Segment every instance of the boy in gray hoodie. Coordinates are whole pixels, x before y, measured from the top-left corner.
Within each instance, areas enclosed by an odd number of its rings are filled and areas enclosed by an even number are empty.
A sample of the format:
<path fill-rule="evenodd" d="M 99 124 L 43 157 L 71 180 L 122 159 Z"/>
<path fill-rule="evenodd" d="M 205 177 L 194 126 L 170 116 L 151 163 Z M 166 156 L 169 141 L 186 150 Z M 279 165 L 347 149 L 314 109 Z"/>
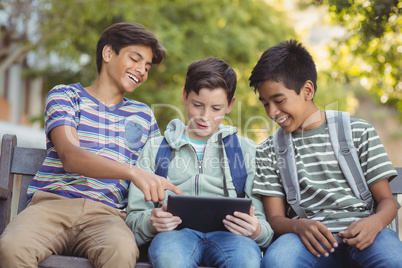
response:
<path fill-rule="evenodd" d="M 224 173 L 220 165 L 218 140 L 220 136 L 224 138 L 237 132 L 235 127 L 221 125 L 225 115 L 231 111 L 235 100 L 234 94 L 236 86 L 236 73 L 225 61 L 211 57 L 193 62 L 188 68 L 185 86 L 183 92 L 183 100 L 187 110 L 188 121 L 187 125 L 177 119 L 171 121 L 168 125 L 163 137 L 154 138 L 147 142 L 136 164 L 140 167 L 155 173 L 155 159 L 161 143 L 164 138 L 172 149 L 174 157 L 170 162 L 167 179 L 187 195 L 212 196 L 223 196 L 226 190 L 230 198 L 238 196 L 227 164 Z M 166 202 L 161 208 L 155 208 L 154 203 L 145 201 L 141 191 L 134 184 L 130 185 L 126 224 L 132 229 L 139 246 L 152 241 L 148 251 L 153 267 L 195 267 L 200 265 L 220 267 L 259 267 L 261 259 L 261 248 L 266 248 L 272 240 L 273 232 L 264 215 L 261 200 L 250 193 L 255 173 L 255 144 L 250 140 L 238 136 L 247 172 L 247 178 L 245 186 L 245 196 L 252 199 L 252 207 L 249 214 L 237 212 L 232 215 L 227 215 L 223 222 L 228 231 L 217 231 L 205 233 L 186 228 L 179 230 L 174 230 L 181 222 L 180 218 L 168 212 Z"/>

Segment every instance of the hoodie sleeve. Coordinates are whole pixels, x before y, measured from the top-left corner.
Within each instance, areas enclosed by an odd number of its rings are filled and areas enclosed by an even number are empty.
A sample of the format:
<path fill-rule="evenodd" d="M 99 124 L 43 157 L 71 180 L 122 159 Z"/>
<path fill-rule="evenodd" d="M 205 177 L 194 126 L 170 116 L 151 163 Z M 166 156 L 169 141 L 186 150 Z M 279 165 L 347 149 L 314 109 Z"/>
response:
<path fill-rule="evenodd" d="M 252 187 L 254 179 L 255 173 L 255 165 L 256 147 L 254 142 L 248 139 L 243 139 L 242 145 L 241 145 L 243 152 L 247 170 L 248 177 L 246 182 L 245 189 L 246 196 L 252 200 L 252 204 L 255 208 L 254 214 L 258 219 L 261 227 L 261 231 L 259 235 L 255 240 L 255 241 L 260 247 L 265 249 L 269 246 L 273 239 L 273 235 L 274 233 L 271 227 L 267 221 L 265 215 L 261 196 L 252 193 Z"/>
<path fill-rule="evenodd" d="M 154 209 L 154 203 L 150 201 L 146 202 L 144 199 L 144 194 L 132 183 L 130 183 L 128 200 L 126 224 L 132 231 L 135 237 L 138 247 L 150 241 L 157 233 L 156 229 L 152 225 L 150 221 L 151 210 Z M 158 137 L 149 140 L 144 147 L 139 157 L 136 162 L 136 166 L 148 171 L 154 173 L 155 163 L 155 156 L 162 138 Z"/>

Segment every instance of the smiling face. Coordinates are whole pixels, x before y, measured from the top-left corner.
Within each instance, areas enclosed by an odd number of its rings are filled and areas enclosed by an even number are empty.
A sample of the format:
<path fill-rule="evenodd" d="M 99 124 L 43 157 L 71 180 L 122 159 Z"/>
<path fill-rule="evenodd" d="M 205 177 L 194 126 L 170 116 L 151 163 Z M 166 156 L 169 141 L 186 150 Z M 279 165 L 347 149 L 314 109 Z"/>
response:
<path fill-rule="evenodd" d="M 302 88 L 299 95 L 293 90 L 287 88 L 281 83 L 268 80 L 262 83 L 258 88 L 259 98 L 264 106 L 267 115 L 281 127 L 284 131 L 288 132 L 310 130 L 321 124 L 319 122 L 305 126 L 308 118 L 318 110 L 312 101 L 314 96 L 314 87 L 310 81 L 307 81 Z"/>
<path fill-rule="evenodd" d="M 112 80 L 112 84 L 116 85 L 118 89 L 121 93 L 132 92 L 143 83 L 147 80 L 149 71 L 152 65 L 152 59 L 153 55 L 152 50 L 149 46 L 139 45 L 133 45 L 122 48 L 118 54 L 113 50 L 111 46 L 108 45 L 104 47 L 103 53 L 104 61 L 108 64 L 105 64 L 106 70 L 108 77 Z"/>
<path fill-rule="evenodd" d="M 213 134 L 217 132 L 220 124 L 224 118 L 225 114 L 229 113 L 233 106 L 234 98 L 228 103 L 226 91 L 222 88 L 217 88 L 212 90 L 205 88 L 200 89 L 198 96 L 194 91 L 191 91 L 187 94 L 185 90 L 183 90 L 183 100 L 186 107 L 187 105 L 188 122 L 188 126 L 185 132 L 185 135 L 190 138 L 195 140 L 204 141 L 208 140 Z"/>

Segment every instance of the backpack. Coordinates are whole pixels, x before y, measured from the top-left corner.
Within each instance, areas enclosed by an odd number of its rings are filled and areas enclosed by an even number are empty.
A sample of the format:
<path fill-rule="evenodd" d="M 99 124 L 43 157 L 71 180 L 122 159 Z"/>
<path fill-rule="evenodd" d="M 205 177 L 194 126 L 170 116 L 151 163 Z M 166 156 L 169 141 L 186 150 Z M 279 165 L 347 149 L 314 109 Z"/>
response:
<path fill-rule="evenodd" d="M 224 158 L 223 146 L 225 149 L 227 158 L 227 162 L 229 163 L 230 170 L 234 186 L 235 186 L 237 197 L 244 197 L 245 195 L 244 189 L 247 178 L 247 171 L 245 166 L 243 154 L 240 145 L 238 138 L 236 134 L 229 135 L 222 139 L 222 133 L 218 134 L 219 152 L 220 163 L 223 175 L 224 191 L 224 196 L 228 197 L 229 196 L 227 188 L 225 175 L 224 168 L 226 161 L 222 161 Z M 158 150 L 155 161 L 155 174 L 167 178 L 168 170 L 170 161 L 173 159 L 174 155 L 173 150 L 167 142 L 164 137 Z"/>
<path fill-rule="evenodd" d="M 328 110 L 325 111 L 331 144 L 342 172 L 344 175 L 355 196 L 367 202 L 367 208 L 373 212 L 373 200 L 359 162 L 357 151 L 353 143 L 352 132 L 350 124 L 350 113 Z M 285 192 L 287 196 L 287 202 L 300 218 L 307 218 L 305 211 L 301 208 L 300 203 L 301 196 L 299 187 L 297 169 L 296 165 L 291 133 L 285 132 L 279 127 L 273 137 L 273 144 L 278 163 L 285 163 L 278 166 L 282 179 Z"/>

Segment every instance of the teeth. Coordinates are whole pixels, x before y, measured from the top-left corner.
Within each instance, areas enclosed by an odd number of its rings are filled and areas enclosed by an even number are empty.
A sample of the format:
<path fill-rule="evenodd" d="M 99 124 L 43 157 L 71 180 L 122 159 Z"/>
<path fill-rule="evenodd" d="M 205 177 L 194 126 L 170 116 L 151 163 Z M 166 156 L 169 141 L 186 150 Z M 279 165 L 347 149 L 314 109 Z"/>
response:
<path fill-rule="evenodd" d="M 282 119 L 277 121 L 277 123 L 281 124 L 282 123 L 289 117 L 286 117 Z"/>
<path fill-rule="evenodd" d="M 134 76 L 130 74 L 128 74 L 129 77 L 137 83 L 140 81 Z"/>

